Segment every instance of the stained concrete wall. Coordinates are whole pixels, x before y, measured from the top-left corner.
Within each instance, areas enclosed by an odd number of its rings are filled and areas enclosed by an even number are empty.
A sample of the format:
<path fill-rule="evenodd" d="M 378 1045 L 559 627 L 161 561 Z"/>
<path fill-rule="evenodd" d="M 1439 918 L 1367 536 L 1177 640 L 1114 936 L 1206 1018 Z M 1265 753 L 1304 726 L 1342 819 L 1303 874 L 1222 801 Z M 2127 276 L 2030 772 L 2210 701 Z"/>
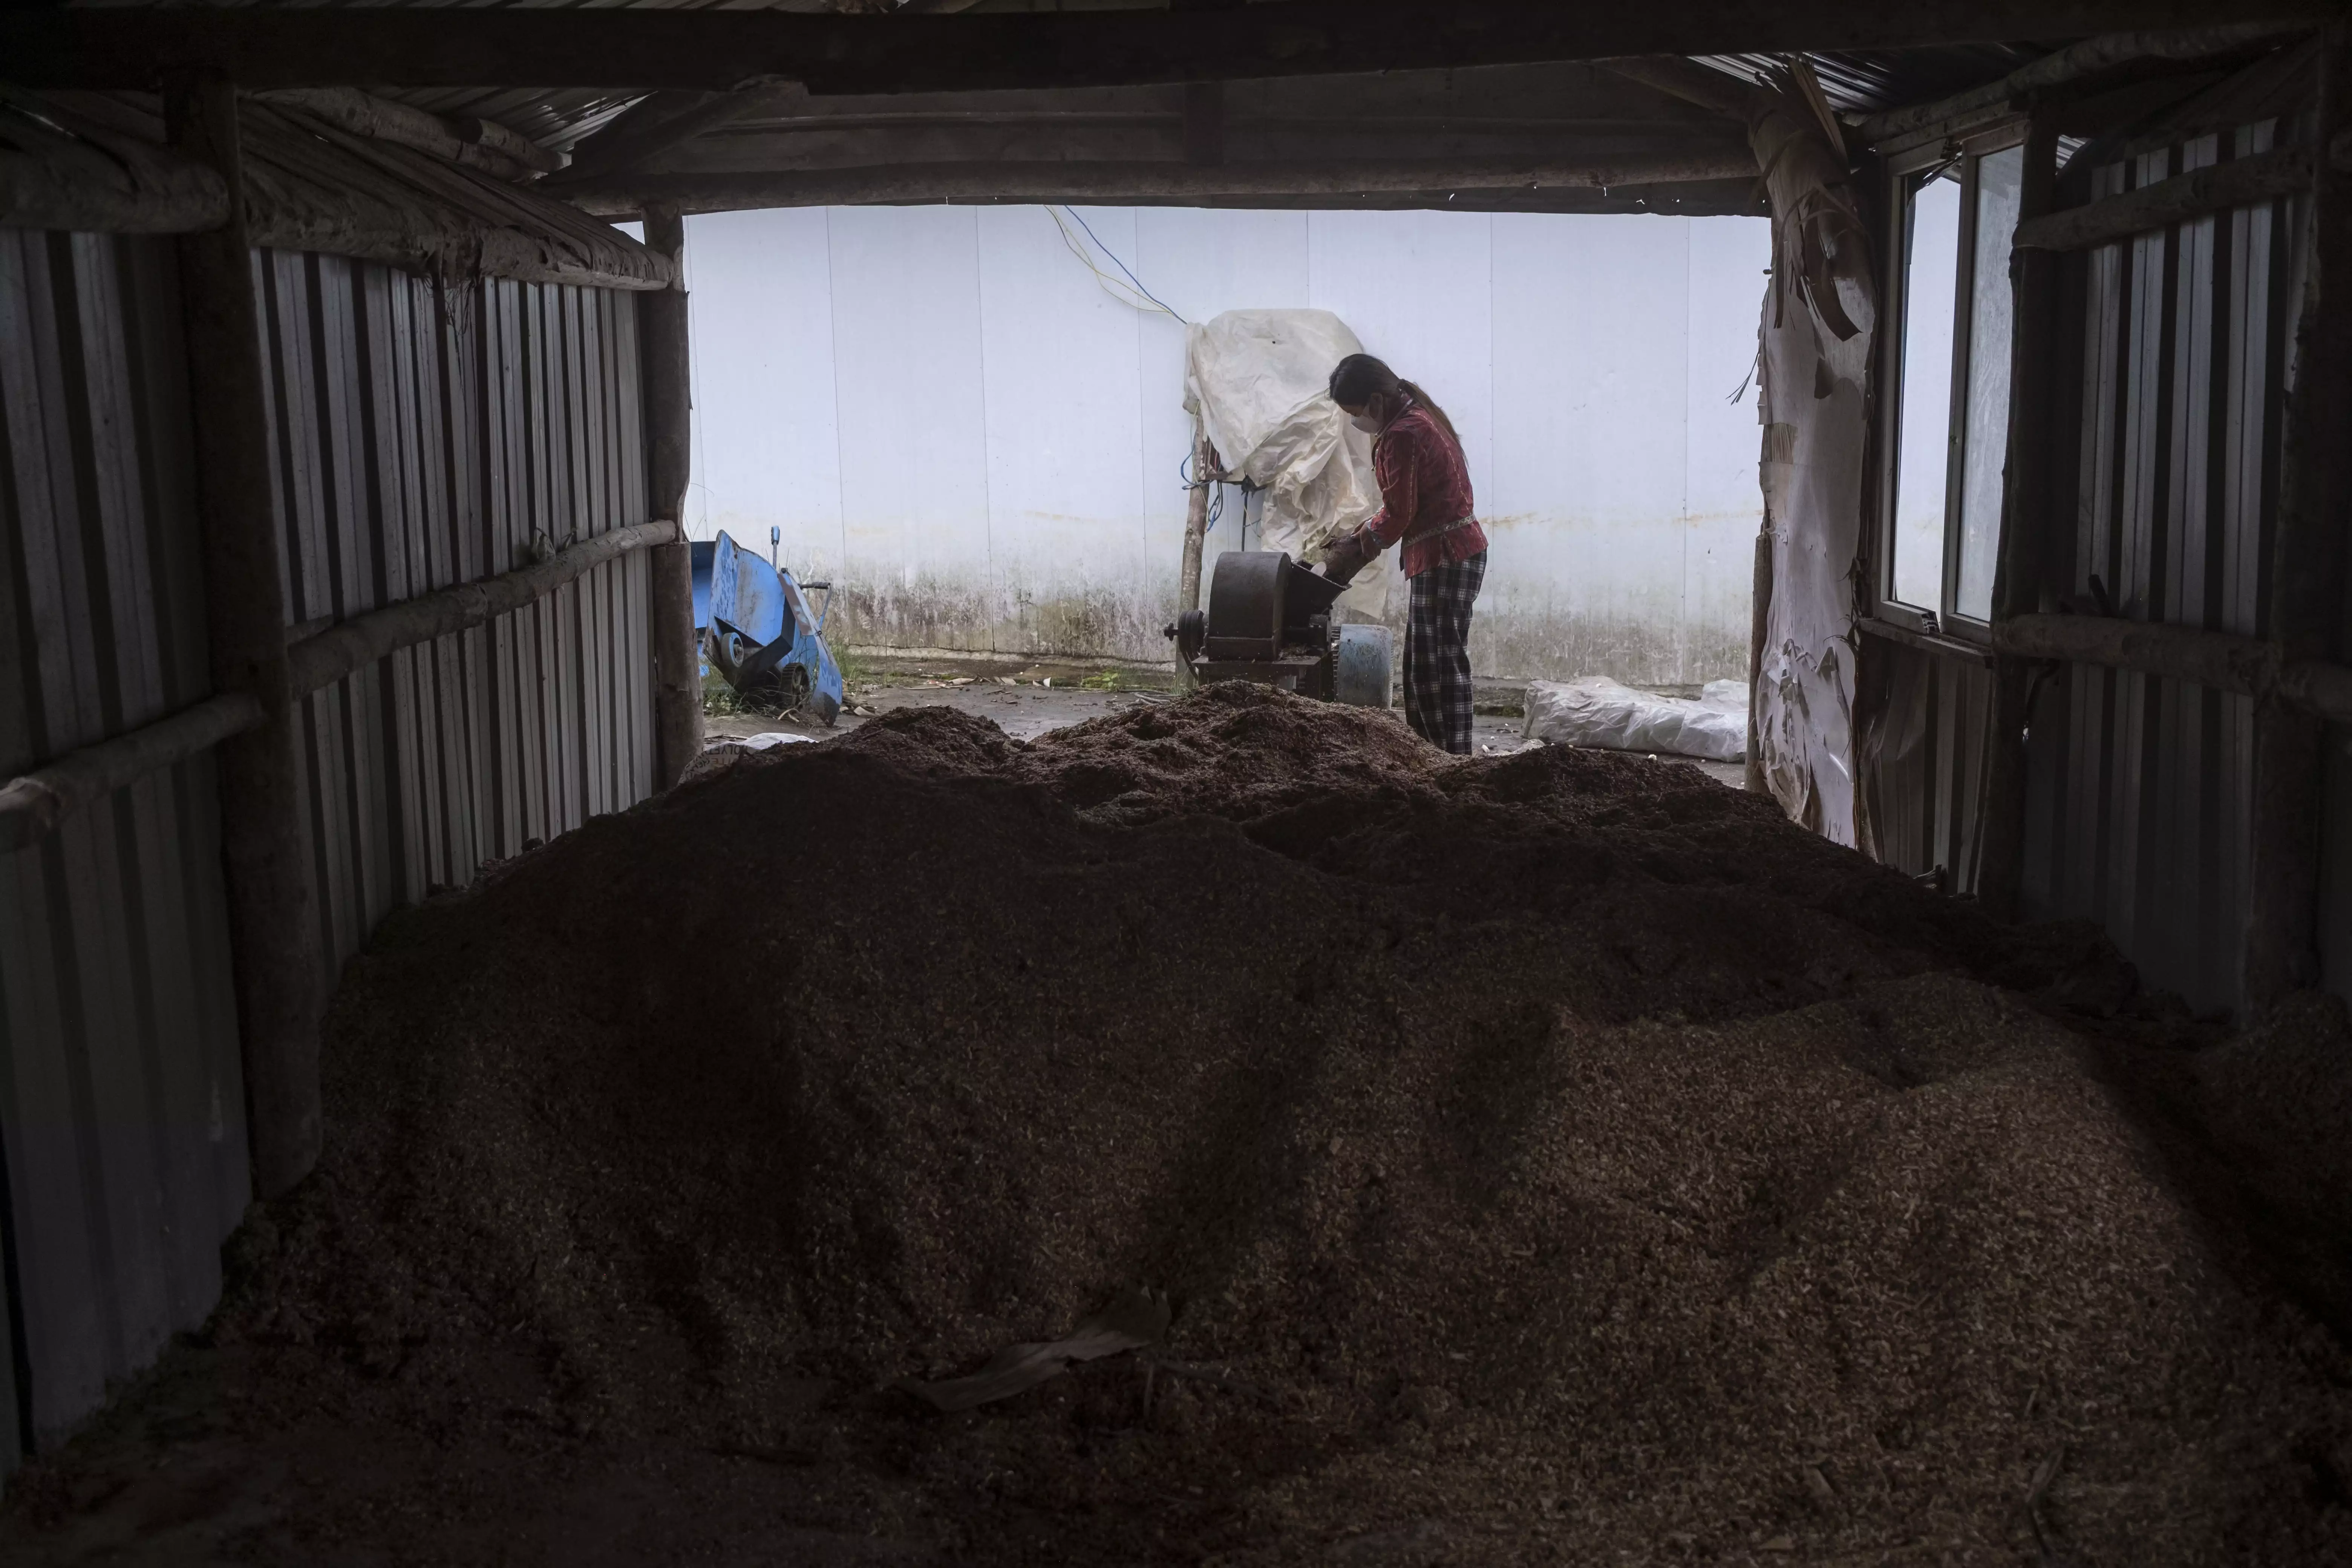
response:
<path fill-rule="evenodd" d="M 688 219 L 698 433 L 689 529 L 765 551 L 774 525 L 787 566 L 842 584 L 838 639 L 851 646 L 1164 659 L 1180 557 L 1190 424 L 1181 406 L 1182 326 L 1114 299 L 1072 253 L 1046 208 L 922 206 L 782 210 Z M 1759 219 L 1080 208 L 1087 226 L 1157 297 L 1191 321 L 1242 306 L 1331 309 L 1376 353 L 1429 389 L 1463 431 L 1493 550 L 1473 641 L 1481 674 L 1685 683 L 1745 671 L 1752 542 L 1760 513 L 1754 385 L 1734 400 L 1753 360 L 1769 236 Z M 1244 547 L 1241 503 L 1232 491 L 1210 551 Z"/>

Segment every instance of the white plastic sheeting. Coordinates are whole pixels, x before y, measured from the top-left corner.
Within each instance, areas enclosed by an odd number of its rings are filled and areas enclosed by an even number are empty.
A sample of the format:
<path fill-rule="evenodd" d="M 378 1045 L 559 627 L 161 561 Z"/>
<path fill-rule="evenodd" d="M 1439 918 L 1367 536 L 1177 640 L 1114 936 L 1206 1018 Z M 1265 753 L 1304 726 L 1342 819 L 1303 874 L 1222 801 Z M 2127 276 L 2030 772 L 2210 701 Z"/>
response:
<path fill-rule="evenodd" d="M 1257 546 L 1318 563 L 1327 545 L 1378 511 L 1381 502 L 1370 455 L 1370 438 L 1355 427 L 1328 395 L 1329 373 L 1341 358 L 1365 351 L 1354 333 L 1334 313 L 1317 310 L 1240 310 L 1187 329 L 1184 407 L 1201 420 L 1226 470 L 1265 490 Z M 1385 620 L 1396 570 L 1390 552 L 1365 565 L 1339 603 L 1358 620 Z"/>
<path fill-rule="evenodd" d="M 1857 626 L 1855 585 L 1867 426 L 1867 382 L 1876 310 L 1861 227 L 1845 204 L 1843 162 L 1799 114 L 1753 133 L 1772 184 L 1775 271 L 1764 302 L 1761 329 L 1761 485 L 1772 552 L 1772 589 L 1755 698 L 1758 740 L 1767 786 L 1793 820 L 1843 845 L 1858 845 L 1853 716 Z M 1772 156 L 1766 133 L 1780 135 L 1792 155 Z"/>
<path fill-rule="evenodd" d="M 1706 682 L 1698 700 L 1666 697 L 1638 690 L 1601 676 L 1586 676 L 1569 682 L 1530 682 L 1525 696 L 1525 733 L 1529 739 L 1556 743 L 1687 756 L 1727 762 L 1742 760 L 1745 752 L 1748 698 L 1746 682 L 1727 679 Z"/>

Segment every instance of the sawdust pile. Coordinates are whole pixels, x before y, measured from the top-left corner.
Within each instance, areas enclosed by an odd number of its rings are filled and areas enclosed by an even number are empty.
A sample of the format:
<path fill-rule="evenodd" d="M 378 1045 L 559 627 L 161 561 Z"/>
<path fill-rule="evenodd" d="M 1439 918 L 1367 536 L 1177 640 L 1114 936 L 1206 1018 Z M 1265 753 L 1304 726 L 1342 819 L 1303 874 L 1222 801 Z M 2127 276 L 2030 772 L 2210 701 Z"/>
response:
<path fill-rule="evenodd" d="M 1801 831 L 1690 768 L 1556 748 L 1485 761 L 1447 761 L 1387 718 L 1231 685 L 1016 746 L 983 721 L 940 710 L 899 712 L 833 743 L 728 759 L 647 808 L 598 822 L 391 926 L 340 991 L 327 1068 L 333 1131 L 321 1176 L 256 1236 L 219 1337 L 302 1367 L 300 1400 L 458 1437 L 527 1402 L 556 1447 L 663 1442 L 789 1475 L 798 1521 L 966 1562 L 2014 1561 L 2040 1551 L 2111 1564 L 2352 1561 L 2352 1372 L 2332 1339 L 2231 1251 L 2055 1009 L 2129 1015 L 2131 974 L 2084 931 L 2010 932 Z M 1049 1339 L 1135 1285 L 1171 1293 L 1170 1372 L 1102 1361 L 999 1406 L 943 1418 L 885 1384 L 967 1372 L 1007 1342 Z"/>

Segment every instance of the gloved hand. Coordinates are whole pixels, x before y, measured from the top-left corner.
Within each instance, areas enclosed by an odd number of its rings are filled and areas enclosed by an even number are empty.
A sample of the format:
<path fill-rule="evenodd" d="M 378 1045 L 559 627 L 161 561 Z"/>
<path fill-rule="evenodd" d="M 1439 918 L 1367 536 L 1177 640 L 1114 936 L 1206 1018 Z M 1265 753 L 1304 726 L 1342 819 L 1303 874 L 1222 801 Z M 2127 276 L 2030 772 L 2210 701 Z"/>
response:
<path fill-rule="evenodd" d="M 1373 552 L 1360 529 L 1335 541 L 1326 548 L 1322 574 L 1331 581 L 1343 584 L 1349 582 L 1370 559 Z"/>

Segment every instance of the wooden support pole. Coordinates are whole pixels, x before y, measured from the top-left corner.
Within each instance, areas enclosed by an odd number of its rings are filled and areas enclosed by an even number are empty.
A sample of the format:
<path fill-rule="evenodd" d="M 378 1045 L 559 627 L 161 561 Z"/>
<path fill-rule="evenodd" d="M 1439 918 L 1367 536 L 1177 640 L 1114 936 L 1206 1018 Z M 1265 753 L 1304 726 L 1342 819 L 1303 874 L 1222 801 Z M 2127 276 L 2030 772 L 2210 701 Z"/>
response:
<path fill-rule="evenodd" d="M 177 79 L 166 94 L 167 126 L 174 146 L 216 171 L 228 193 L 225 225 L 177 241 L 190 374 L 211 673 L 216 693 L 247 695 L 260 706 L 259 725 L 223 742 L 216 750 L 230 944 L 241 1031 L 254 1190 L 264 1198 L 284 1194 L 311 1170 L 322 1132 L 318 1066 L 321 973 L 286 651 L 286 617 L 269 471 L 268 405 L 247 226 L 235 90 L 226 79 L 206 76 Z"/>
<path fill-rule="evenodd" d="M 683 534 L 684 506 L 691 471 L 691 395 L 688 298 L 684 286 L 682 216 L 675 205 L 654 205 L 645 214 L 645 244 L 677 265 L 678 281 L 669 289 L 638 295 L 646 430 L 652 508 L 656 517 L 678 520 L 681 531 L 676 542 L 654 547 L 651 561 L 657 786 L 665 789 L 676 784 L 704 747 L 698 650 L 693 618 L 690 548 Z"/>
<path fill-rule="evenodd" d="M 1991 615 L 1995 626 L 2039 608 L 2043 544 L 2056 520 L 2052 504 L 2054 385 L 2058 373 L 2059 258 L 2053 251 L 2019 248 L 2011 257 L 2013 314 L 2006 465 Z M 1983 827 L 1979 840 L 1977 891 L 1980 904 L 1997 919 L 2016 919 L 2023 871 L 2028 768 L 2025 736 L 2031 675 L 2029 662 L 2011 653 L 1995 658 Z M 2055 204 L 2059 122 L 2053 106 L 2044 105 L 2033 114 L 2024 148 L 2020 203 L 2021 225 L 2050 212 Z"/>
<path fill-rule="evenodd" d="M 1204 421 L 1196 416 L 1187 517 L 1180 575 L 1180 613 L 1200 609 L 1204 543 L 1209 525 L 1210 486 L 1219 471 L 1217 452 L 1207 434 Z M 1192 673 L 1179 651 L 1177 658 L 1177 675 L 1180 686 L 1190 687 Z"/>
<path fill-rule="evenodd" d="M 2336 654 L 2335 629 L 2344 615 L 2347 510 L 2352 503 L 2352 447 L 2344 437 L 2352 421 L 2352 195 L 2346 174 L 2325 157 L 2315 161 L 2309 218 L 2311 256 L 2273 551 L 2271 630 L 2284 663 L 2327 660 Z M 2250 903 L 2242 969 L 2244 1002 L 2255 1012 L 2320 979 L 2317 931 L 2326 725 L 2274 690 L 2254 705 Z M 2319 63 L 2317 147 L 2329 147 L 2352 116 L 2352 58 L 2344 23 L 2328 28 Z"/>

